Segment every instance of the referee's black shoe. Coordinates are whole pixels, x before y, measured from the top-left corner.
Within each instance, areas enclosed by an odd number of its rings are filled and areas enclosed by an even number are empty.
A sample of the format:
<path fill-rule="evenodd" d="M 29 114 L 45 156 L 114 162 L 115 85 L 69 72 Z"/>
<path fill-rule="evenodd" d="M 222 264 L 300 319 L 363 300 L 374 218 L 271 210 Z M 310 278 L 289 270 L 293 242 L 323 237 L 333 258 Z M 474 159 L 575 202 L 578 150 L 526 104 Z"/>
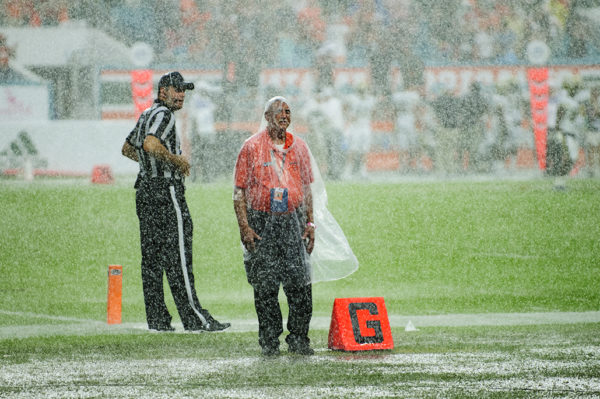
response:
<path fill-rule="evenodd" d="M 213 318 L 209 313 L 202 310 L 203 315 L 206 320 L 206 324 L 200 324 L 197 326 L 190 328 L 189 331 L 203 331 L 212 332 L 221 331 L 227 329 L 232 325 L 229 323 L 222 323 Z"/>
<path fill-rule="evenodd" d="M 211 319 L 206 325 L 201 326 L 201 330 L 212 332 L 225 330 L 231 326 L 231 324 L 227 322 L 223 323 L 220 322 L 212 318 Z"/>

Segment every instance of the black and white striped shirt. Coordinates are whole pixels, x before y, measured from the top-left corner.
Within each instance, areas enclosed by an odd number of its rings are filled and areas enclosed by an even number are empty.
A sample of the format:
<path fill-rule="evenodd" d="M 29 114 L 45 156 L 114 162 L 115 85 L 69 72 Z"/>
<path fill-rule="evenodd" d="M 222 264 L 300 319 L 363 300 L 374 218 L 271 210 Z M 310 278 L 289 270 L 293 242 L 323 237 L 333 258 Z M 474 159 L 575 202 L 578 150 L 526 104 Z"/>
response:
<path fill-rule="evenodd" d="M 148 135 L 152 135 L 158 138 L 171 154 L 181 155 L 180 140 L 176 132 L 175 119 L 174 113 L 165 106 L 163 102 L 156 99 L 152 106 L 144 111 L 140 116 L 135 127 L 126 138 L 127 142 L 135 148 L 138 156 L 140 169 L 139 174 L 139 179 L 150 178 L 159 178 L 183 180 L 182 174 L 171 165 L 158 159 L 145 151 L 143 147 L 144 140 Z"/>

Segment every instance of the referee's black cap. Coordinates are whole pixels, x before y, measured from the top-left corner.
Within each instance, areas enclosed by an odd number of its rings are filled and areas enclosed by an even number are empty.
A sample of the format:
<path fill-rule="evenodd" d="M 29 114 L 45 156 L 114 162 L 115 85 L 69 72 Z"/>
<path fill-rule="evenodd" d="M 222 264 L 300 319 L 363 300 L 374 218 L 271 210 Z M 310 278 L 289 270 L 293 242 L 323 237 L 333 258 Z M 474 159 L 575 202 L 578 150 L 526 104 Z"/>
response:
<path fill-rule="evenodd" d="M 159 81 L 158 88 L 172 86 L 178 89 L 189 90 L 194 90 L 194 83 L 190 82 L 185 82 L 183 77 L 179 71 L 175 71 L 164 74 Z"/>

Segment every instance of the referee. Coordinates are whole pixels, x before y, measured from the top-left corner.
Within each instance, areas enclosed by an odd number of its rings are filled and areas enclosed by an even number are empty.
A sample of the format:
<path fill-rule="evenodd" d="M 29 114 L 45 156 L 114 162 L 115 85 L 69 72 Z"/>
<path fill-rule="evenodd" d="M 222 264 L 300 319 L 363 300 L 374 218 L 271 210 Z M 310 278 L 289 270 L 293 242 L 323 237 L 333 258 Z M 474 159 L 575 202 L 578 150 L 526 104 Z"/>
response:
<path fill-rule="evenodd" d="M 161 76 L 158 86 L 158 97 L 151 106 L 140 115 L 135 127 L 127 137 L 122 148 L 123 155 L 139 163 L 140 169 L 135 185 L 136 190 L 136 211 L 139 218 L 142 260 L 141 269 L 147 323 L 150 330 L 163 331 L 175 331 L 171 324 L 171 316 L 165 304 L 163 288 L 163 273 L 165 273 L 179 314 L 185 330 L 194 331 L 220 331 L 229 327 L 231 323 L 221 323 L 214 319 L 206 309 L 202 308 L 196 295 L 192 267 L 192 247 L 193 225 L 185 197 L 184 177 L 190 174 L 190 163 L 181 153 L 179 137 L 176 132 L 174 112 L 182 108 L 186 90 L 194 90 L 194 83 L 186 82 L 180 72 L 174 71 Z"/>

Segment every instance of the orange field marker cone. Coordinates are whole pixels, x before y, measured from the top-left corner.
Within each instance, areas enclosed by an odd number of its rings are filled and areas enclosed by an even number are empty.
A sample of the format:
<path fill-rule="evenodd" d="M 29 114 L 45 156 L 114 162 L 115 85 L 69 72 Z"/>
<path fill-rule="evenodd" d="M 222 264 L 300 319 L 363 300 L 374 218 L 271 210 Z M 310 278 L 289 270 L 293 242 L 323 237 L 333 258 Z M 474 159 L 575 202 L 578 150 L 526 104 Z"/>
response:
<path fill-rule="evenodd" d="M 109 265 L 108 274 L 108 288 L 107 311 L 107 324 L 121 324 L 122 291 L 122 266 L 118 265 Z"/>
<path fill-rule="evenodd" d="M 335 298 L 334 303 L 328 339 L 328 348 L 335 350 L 354 351 L 377 350 L 390 350 L 394 347 L 392 334 L 383 297 L 371 297 L 367 298 Z"/>

